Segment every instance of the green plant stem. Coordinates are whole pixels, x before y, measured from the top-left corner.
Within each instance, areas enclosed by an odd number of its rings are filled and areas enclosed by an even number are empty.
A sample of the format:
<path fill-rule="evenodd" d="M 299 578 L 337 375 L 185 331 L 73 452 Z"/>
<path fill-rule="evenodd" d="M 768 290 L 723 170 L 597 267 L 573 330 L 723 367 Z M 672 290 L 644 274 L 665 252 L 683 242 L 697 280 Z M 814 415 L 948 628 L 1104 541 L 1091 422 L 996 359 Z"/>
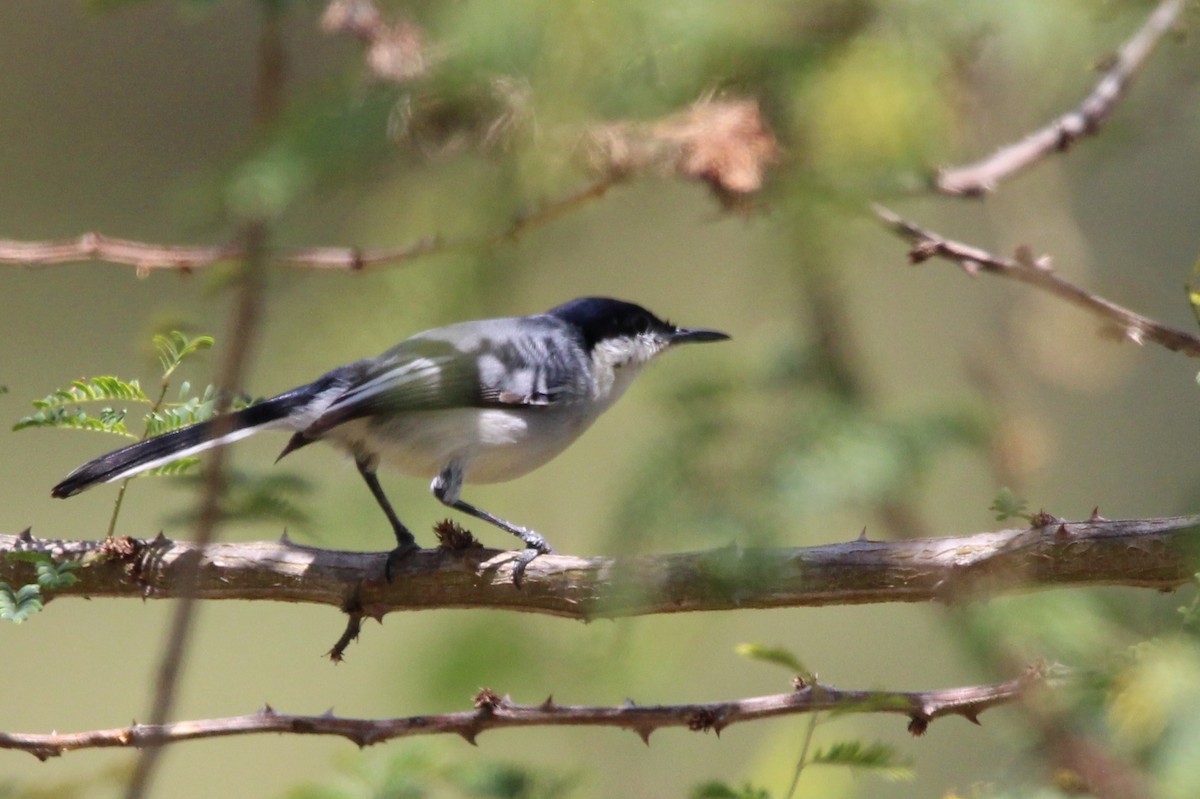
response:
<path fill-rule="evenodd" d="M 115 500 L 113 510 L 106 533 L 106 538 L 110 538 L 114 535 L 117 522 L 127 488 L 133 477 L 127 477 L 122 482 Z M 169 384 L 169 377 L 174 370 L 173 368 L 165 373 L 161 381 L 161 388 L 158 396 L 151 408 L 148 417 L 152 417 L 159 412 L 164 402 Z M 140 440 L 145 440 L 147 436 L 145 431 Z"/>
<path fill-rule="evenodd" d="M 820 713 L 814 712 L 809 719 L 805 736 L 797 763 L 785 799 L 793 799 L 801 775 L 808 761 L 808 756 L 814 736 Z M 818 686 L 814 685 L 814 691 Z"/>

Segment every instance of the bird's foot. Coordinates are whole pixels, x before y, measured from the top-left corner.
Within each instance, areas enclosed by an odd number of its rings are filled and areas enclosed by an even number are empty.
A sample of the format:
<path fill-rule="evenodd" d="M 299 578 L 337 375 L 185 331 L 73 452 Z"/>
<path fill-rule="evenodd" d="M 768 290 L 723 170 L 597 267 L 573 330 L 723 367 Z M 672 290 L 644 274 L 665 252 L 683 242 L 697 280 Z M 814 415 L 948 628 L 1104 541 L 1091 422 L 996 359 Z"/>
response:
<path fill-rule="evenodd" d="M 513 570 L 512 578 L 514 586 L 519 589 L 522 584 L 526 568 L 538 556 L 544 554 L 553 554 L 554 551 L 540 534 L 526 529 L 525 534 L 521 536 L 528 547 L 517 554 Z"/>
<path fill-rule="evenodd" d="M 420 551 L 420 546 L 413 541 L 399 545 L 388 553 L 385 563 L 385 579 L 390 583 L 394 581 L 397 568 L 400 563 L 416 552 Z"/>

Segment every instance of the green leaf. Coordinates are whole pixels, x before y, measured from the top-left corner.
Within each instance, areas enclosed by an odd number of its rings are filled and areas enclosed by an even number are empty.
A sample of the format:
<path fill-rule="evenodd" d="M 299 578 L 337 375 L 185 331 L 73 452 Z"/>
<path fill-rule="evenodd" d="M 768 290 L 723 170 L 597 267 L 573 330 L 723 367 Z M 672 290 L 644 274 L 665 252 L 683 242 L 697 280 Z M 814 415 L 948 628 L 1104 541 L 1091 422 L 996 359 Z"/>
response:
<path fill-rule="evenodd" d="M 201 458 L 194 456 L 182 458 L 147 471 L 138 475 L 138 477 L 153 476 L 173 476 L 185 473 L 197 466 L 200 462 Z"/>
<path fill-rule="evenodd" d="M 1009 488 L 1003 486 L 998 492 L 989 508 L 996 513 L 995 521 L 1004 521 L 1011 518 L 1027 518 L 1025 513 L 1027 505 L 1026 501 L 1017 498 Z"/>
<path fill-rule="evenodd" d="M 158 352 L 160 362 L 163 372 L 162 376 L 164 381 L 177 369 L 185 358 L 199 351 L 211 348 L 215 342 L 211 336 L 203 335 L 192 338 L 177 330 L 166 334 L 158 334 L 153 337 L 153 342 Z"/>
<path fill-rule="evenodd" d="M 866 744 L 857 740 L 836 743 L 825 749 L 818 750 L 811 758 L 811 764 L 836 765 L 875 770 L 886 779 L 894 781 L 910 781 L 915 777 L 911 765 L 898 761 L 895 751 L 891 746 L 877 742 Z"/>
<path fill-rule="evenodd" d="M 51 561 L 51 557 L 48 553 L 35 550 L 18 550 L 4 553 L 4 560 L 11 562 L 36 563 Z"/>
<path fill-rule="evenodd" d="M 0 581 L 0 619 L 11 621 L 16 624 L 20 624 L 36 613 L 42 610 L 44 603 L 38 586 L 34 584 L 26 585 L 15 591 L 6 583 Z"/>
<path fill-rule="evenodd" d="M 70 572 L 78 568 L 78 563 L 67 561 L 56 563 L 48 559 L 37 563 L 36 567 L 38 585 L 47 590 L 51 590 L 71 586 L 78 582 L 78 577 Z"/>
<path fill-rule="evenodd" d="M 148 414 L 145 416 L 146 437 L 152 437 L 212 418 L 214 414 L 216 393 L 215 388 L 209 385 L 200 397 L 193 397 L 179 403 L 173 403 Z"/>
<path fill-rule="evenodd" d="M 743 643 L 736 646 L 735 650 L 740 656 L 784 667 L 792 673 L 811 678 L 811 673 L 794 653 L 782 647 L 769 647 L 754 643 Z"/>
<path fill-rule="evenodd" d="M 302 478 L 286 472 L 275 472 L 268 474 L 255 474 L 233 470 L 228 473 L 228 485 L 223 504 L 224 519 L 246 522 L 264 521 L 281 523 L 291 528 L 306 528 L 311 524 L 312 514 L 304 507 L 304 500 L 311 496 L 311 484 Z M 196 521 L 195 509 L 170 515 L 166 521 L 170 524 L 190 524 Z M 191 481 L 197 481 L 199 476 L 189 475 L 175 484 L 186 485 Z"/>
<path fill-rule="evenodd" d="M 125 381 L 113 376 L 99 376 L 73 381 L 68 388 L 61 388 L 42 399 L 33 401 L 34 407 L 40 409 L 54 408 L 72 404 L 95 401 L 135 401 L 149 404 L 150 400 L 145 394 L 136 380 Z"/>
<path fill-rule="evenodd" d="M 739 789 L 734 788 L 726 783 L 715 781 L 711 781 L 694 787 L 688 795 L 690 799 L 770 799 L 769 793 L 764 789 L 754 787 L 748 784 Z"/>
<path fill-rule="evenodd" d="M 80 407 L 46 407 L 29 416 L 23 417 L 13 426 L 13 432 L 30 428 L 48 428 L 86 430 L 117 435 L 137 440 L 137 436 L 129 432 L 124 423 L 125 411 L 108 408 L 102 409 L 97 416 L 90 416 Z"/>
<path fill-rule="evenodd" d="M 693 788 L 688 795 L 688 799 L 770 799 L 770 795 L 765 788 L 756 788 L 748 784 L 736 789 L 727 783 L 713 781 L 704 783 Z"/>

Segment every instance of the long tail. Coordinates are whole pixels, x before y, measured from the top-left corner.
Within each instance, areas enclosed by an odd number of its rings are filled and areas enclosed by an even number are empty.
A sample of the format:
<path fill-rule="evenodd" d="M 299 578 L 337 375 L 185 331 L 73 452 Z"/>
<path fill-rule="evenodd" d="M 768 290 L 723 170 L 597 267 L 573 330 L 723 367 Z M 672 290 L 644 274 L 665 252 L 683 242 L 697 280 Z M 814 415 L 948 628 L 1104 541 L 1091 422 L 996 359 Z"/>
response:
<path fill-rule="evenodd" d="M 58 498 L 70 497 L 94 485 L 119 480 L 203 451 L 247 437 L 261 430 L 286 426 L 286 420 L 298 409 L 305 407 L 319 389 L 318 384 L 311 384 L 213 420 L 202 422 L 127 446 L 92 460 L 77 468 L 51 490 L 51 496 Z M 213 435 L 219 421 L 225 433 L 219 436 Z"/>

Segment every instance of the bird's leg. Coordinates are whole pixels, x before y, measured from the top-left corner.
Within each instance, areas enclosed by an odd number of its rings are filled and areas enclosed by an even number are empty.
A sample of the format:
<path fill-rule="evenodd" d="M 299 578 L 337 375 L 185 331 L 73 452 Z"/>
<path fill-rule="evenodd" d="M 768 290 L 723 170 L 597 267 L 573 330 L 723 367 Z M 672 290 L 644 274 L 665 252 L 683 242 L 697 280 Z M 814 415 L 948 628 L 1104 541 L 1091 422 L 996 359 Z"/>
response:
<path fill-rule="evenodd" d="M 460 463 L 454 462 L 447 466 L 432 482 L 431 491 L 438 500 L 448 506 L 488 522 L 520 538 L 524 543 L 526 548 L 517 556 L 513 571 L 513 583 L 519 588 L 527 565 L 539 555 L 554 552 L 541 534 L 522 526 L 516 525 L 462 500 L 460 494 L 463 483 L 463 473 Z"/>
<path fill-rule="evenodd" d="M 413 535 L 398 517 L 382 489 L 375 473 L 375 464 L 373 459 L 365 456 L 356 456 L 355 463 L 372 494 L 392 525 L 398 544 L 388 555 L 385 566 L 385 575 L 388 582 L 393 580 L 397 563 L 420 548 Z"/>

